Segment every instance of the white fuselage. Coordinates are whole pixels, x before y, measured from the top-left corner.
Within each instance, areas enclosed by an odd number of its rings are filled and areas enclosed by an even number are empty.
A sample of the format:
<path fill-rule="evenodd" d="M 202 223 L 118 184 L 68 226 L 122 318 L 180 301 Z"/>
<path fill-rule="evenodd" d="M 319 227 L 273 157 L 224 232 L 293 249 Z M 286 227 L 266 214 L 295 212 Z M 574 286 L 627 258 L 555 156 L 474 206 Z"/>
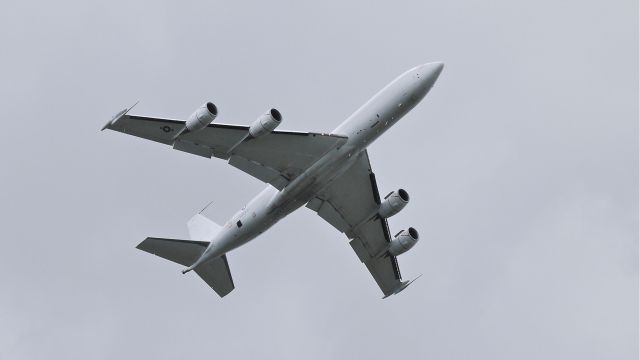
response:
<path fill-rule="evenodd" d="M 268 229 L 281 219 L 308 202 L 351 166 L 357 155 L 421 101 L 435 82 L 443 67 L 442 63 L 428 63 L 411 69 L 399 76 L 375 95 L 334 130 L 332 134 L 347 136 L 348 140 L 345 144 L 329 152 L 280 191 L 269 185 L 230 219 L 212 239 L 207 249 L 191 268 L 195 267 L 230 251 L 246 243 Z"/>

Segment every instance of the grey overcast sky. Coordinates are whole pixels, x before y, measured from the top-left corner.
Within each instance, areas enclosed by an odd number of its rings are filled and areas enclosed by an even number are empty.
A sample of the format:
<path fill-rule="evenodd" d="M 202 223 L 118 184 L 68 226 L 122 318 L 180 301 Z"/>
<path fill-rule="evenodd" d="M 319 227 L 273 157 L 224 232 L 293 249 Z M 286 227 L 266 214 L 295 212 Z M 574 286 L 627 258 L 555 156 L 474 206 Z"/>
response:
<path fill-rule="evenodd" d="M 352 1 L 198 2 L 190 1 L 8 1 L 0 12 L 1 185 L 0 316 L 0 359 L 581 359 L 638 359 L 638 1 L 624 1 Z M 401 187 L 408 189 L 413 202 L 390 222 L 393 232 L 412 225 L 421 231 L 421 243 L 399 259 L 404 278 L 425 274 L 402 294 L 385 300 L 344 237 L 308 209 L 301 209 L 252 242 L 229 255 L 236 290 L 222 300 L 193 274 L 180 275 L 180 266 L 134 249 L 145 236 L 187 238 L 186 220 L 209 201 L 215 202 L 206 214 L 221 223 L 263 187 L 262 183 L 218 160 L 203 159 L 147 141 L 99 129 L 114 113 L 140 99 L 136 114 L 183 118 L 208 99 L 218 104 L 221 122 L 247 124 L 272 105 L 284 114 L 283 129 L 328 132 L 389 81 L 413 65 L 442 60 L 447 64 L 436 86 L 422 103 L 368 150 L 382 193 Z"/>

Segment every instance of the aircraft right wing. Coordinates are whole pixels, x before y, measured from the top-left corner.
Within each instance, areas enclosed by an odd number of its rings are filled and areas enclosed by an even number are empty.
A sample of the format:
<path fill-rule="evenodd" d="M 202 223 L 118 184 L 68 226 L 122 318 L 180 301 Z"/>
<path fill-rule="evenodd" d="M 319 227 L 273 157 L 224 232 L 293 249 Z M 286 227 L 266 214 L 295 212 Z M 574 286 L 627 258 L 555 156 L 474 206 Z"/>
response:
<path fill-rule="evenodd" d="M 233 166 L 264 182 L 269 183 L 280 190 L 328 152 L 344 144 L 348 138 L 343 136 L 317 133 L 282 131 L 277 130 L 256 138 L 248 137 L 249 127 L 243 126 L 213 123 L 200 130 L 175 136 L 185 127 L 185 121 L 131 115 L 127 114 L 127 108 L 116 115 L 104 128 L 136 136 L 171 146 L 175 149 L 208 158 L 215 157 L 227 160 Z"/>
<path fill-rule="evenodd" d="M 376 215 L 381 202 L 374 174 L 371 170 L 368 155 L 366 150 L 359 154 L 354 164 L 315 198 L 308 203 L 307 207 L 317 212 L 319 216 L 345 234 L 351 239 L 350 244 L 360 260 L 367 268 L 386 297 L 399 292 L 409 285 L 411 281 L 403 281 L 400 272 L 396 257 L 390 254 L 387 250 L 391 241 L 387 220 Z"/>

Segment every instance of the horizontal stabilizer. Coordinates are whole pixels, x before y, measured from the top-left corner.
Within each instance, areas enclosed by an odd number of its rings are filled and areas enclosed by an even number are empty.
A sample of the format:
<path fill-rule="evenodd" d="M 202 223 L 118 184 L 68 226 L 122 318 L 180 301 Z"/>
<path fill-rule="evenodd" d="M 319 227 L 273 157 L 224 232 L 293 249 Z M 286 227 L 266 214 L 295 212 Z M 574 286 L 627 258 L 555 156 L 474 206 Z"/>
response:
<path fill-rule="evenodd" d="M 198 259 L 205 250 L 209 244 L 209 242 L 159 238 L 155 238 L 149 237 L 140 243 L 137 248 L 144 251 L 185 266 L 190 266 Z"/>
<path fill-rule="evenodd" d="M 226 255 L 220 257 L 196 267 L 194 271 L 221 297 L 223 297 L 229 293 L 234 289 L 234 285 L 227 260 Z"/>
<path fill-rule="evenodd" d="M 144 251 L 185 266 L 190 266 L 198 260 L 209 244 L 208 242 L 198 241 L 157 238 L 153 238 L 149 237 L 139 244 L 137 248 Z M 197 266 L 194 270 L 219 296 L 223 297 L 229 293 L 234 289 L 234 284 L 231 275 L 226 255 L 220 257 L 204 263 Z"/>

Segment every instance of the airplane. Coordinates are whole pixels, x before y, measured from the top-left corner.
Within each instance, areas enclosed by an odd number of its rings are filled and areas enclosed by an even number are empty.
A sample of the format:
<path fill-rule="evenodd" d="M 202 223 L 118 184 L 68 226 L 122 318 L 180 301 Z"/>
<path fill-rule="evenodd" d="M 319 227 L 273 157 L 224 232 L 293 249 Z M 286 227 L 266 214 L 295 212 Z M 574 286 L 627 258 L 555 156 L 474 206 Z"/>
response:
<path fill-rule="evenodd" d="M 350 244 L 360 261 L 365 265 L 386 298 L 403 290 L 413 281 L 402 281 L 397 256 L 411 249 L 419 239 L 418 231 L 412 227 L 391 236 L 387 219 L 401 211 L 409 203 L 409 194 L 403 189 L 393 191 L 381 199 L 374 174 L 371 169 L 367 147 L 419 103 L 434 85 L 445 65 L 441 62 L 433 62 L 417 66 L 400 75 L 381 90 L 330 133 L 297 132 L 276 130 L 284 118 L 276 108 L 269 109 L 249 126 L 230 125 L 214 122 L 219 110 L 211 101 L 202 105 L 186 121 L 133 115 L 129 115 L 130 107 L 119 112 L 102 128 L 117 131 L 172 146 L 174 149 L 208 158 L 214 157 L 227 160 L 229 164 L 266 183 L 266 188 L 221 226 L 204 216 L 201 211 L 193 216 L 187 224 L 190 240 L 147 237 L 136 248 L 185 266 L 183 274 L 193 270 L 222 298 L 235 289 L 226 254 L 260 235 L 284 217 L 303 206 L 315 211 L 320 217 L 348 237 Z"/>

